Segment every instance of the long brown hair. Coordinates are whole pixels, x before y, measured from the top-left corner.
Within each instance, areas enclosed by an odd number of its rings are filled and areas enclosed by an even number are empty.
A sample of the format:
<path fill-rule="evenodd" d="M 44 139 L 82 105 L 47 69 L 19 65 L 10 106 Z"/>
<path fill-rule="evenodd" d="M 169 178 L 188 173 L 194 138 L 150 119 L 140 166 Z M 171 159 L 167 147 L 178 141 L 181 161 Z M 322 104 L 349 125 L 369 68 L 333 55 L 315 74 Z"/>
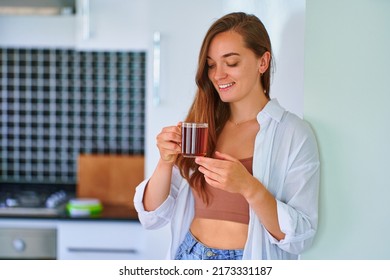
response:
<path fill-rule="evenodd" d="M 226 122 L 230 116 L 230 111 L 229 104 L 222 102 L 208 75 L 207 57 L 210 44 L 213 39 L 217 34 L 228 31 L 234 31 L 241 35 L 247 48 L 253 51 L 257 57 L 261 57 L 268 50 L 272 55 L 271 44 L 268 33 L 262 22 L 255 16 L 240 12 L 234 12 L 226 15 L 214 22 L 207 32 L 202 44 L 198 61 L 198 67 L 196 75 L 196 83 L 198 88 L 196 94 L 185 121 L 188 122 L 201 122 L 208 123 L 209 128 L 208 133 L 208 146 L 206 156 L 210 156 L 214 153 L 219 135 Z M 194 159 L 178 156 L 176 163 L 180 170 L 182 176 L 189 182 L 190 186 L 196 189 L 206 203 L 208 198 L 204 188 L 205 181 L 203 174 L 198 171 L 197 166 Z M 268 69 L 263 74 L 260 79 L 265 95 L 269 99 L 272 56 L 271 56 Z"/>

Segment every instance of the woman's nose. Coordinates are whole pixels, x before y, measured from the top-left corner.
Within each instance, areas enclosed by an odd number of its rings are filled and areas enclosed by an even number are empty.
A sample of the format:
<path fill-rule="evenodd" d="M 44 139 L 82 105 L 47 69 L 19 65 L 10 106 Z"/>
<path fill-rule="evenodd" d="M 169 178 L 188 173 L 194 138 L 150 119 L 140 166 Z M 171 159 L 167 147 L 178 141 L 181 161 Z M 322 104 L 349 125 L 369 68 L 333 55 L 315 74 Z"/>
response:
<path fill-rule="evenodd" d="M 217 80 L 225 78 L 227 75 L 226 71 L 225 71 L 224 67 L 218 66 L 217 67 L 216 65 L 214 74 L 213 76 L 215 80 Z"/>

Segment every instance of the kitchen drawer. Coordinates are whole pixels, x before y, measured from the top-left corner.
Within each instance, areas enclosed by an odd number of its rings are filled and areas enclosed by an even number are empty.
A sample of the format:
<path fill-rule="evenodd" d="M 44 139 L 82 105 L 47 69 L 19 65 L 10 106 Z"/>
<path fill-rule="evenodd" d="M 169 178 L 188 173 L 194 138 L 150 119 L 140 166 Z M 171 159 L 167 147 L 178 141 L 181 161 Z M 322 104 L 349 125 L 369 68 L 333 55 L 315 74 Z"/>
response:
<path fill-rule="evenodd" d="M 71 259 L 75 260 L 80 259 L 102 259 L 106 260 L 111 259 L 124 259 L 128 260 L 145 259 L 159 259 L 164 258 L 167 246 L 158 246 L 158 232 L 146 231 L 138 222 L 104 221 L 63 221 L 58 223 L 58 259 Z"/>
<path fill-rule="evenodd" d="M 56 241 L 57 233 L 56 229 L 41 228 L 0 228 L 0 259 L 56 259 Z"/>

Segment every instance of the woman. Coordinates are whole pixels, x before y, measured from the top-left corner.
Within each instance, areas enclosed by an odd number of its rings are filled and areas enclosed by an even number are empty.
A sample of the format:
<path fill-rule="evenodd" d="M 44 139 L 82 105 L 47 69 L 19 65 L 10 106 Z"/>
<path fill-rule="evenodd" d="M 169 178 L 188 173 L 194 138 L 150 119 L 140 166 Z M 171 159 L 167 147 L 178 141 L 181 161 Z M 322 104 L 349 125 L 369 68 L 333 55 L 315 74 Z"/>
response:
<path fill-rule="evenodd" d="M 172 236 L 168 258 L 173 259 L 297 259 L 300 253 L 309 247 L 314 237 L 317 226 L 319 175 L 319 157 L 315 138 L 308 124 L 296 116 L 286 111 L 273 99 L 269 97 L 272 59 L 270 39 L 264 26 L 257 17 L 243 13 L 231 13 L 217 20 L 209 29 L 202 44 L 196 78 L 198 89 L 193 103 L 186 118 L 185 122 L 205 122 L 209 124 L 208 151 L 206 157 L 184 158 L 180 155 L 181 134 L 180 125 L 165 127 L 157 137 L 157 144 L 160 154 L 160 159 L 152 176 L 137 187 L 134 202 L 141 222 L 146 228 L 155 229 L 170 223 Z"/>

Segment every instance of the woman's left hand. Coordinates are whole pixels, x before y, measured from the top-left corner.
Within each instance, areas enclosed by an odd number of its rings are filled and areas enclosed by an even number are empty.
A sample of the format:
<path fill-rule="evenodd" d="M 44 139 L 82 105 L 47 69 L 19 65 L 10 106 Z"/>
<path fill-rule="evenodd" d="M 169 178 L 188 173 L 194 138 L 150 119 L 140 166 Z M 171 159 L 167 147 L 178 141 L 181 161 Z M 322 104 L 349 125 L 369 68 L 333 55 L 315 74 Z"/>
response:
<path fill-rule="evenodd" d="M 264 187 L 262 183 L 255 178 L 245 167 L 239 160 L 234 158 L 229 155 L 218 152 L 214 153 L 216 158 L 197 157 L 195 161 L 199 165 L 199 171 L 204 174 L 205 179 L 208 184 L 214 187 L 233 193 L 240 193 L 247 200 L 249 204 L 254 210 L 256 214 L 262 223 L 267 229 L 276 239 L 280 240 L 284 239 L 285 235 L 281 230 L 279 225 L 277 211 L 277 203 L 273 195 Z"/>
<path fill-rule="evenodd" d="M 244 194 L 246 187 L 250 186 L 253 179 L 253 177 L 239 160 L 227 154 L 215 152 L 215 158 L 201 157 L 197 157 L 195 161 L 199 166 L 199 171 L 204 174 L 206 182 L 211 186 L 217 188 L 233 193 L 237 193 Z"/>

